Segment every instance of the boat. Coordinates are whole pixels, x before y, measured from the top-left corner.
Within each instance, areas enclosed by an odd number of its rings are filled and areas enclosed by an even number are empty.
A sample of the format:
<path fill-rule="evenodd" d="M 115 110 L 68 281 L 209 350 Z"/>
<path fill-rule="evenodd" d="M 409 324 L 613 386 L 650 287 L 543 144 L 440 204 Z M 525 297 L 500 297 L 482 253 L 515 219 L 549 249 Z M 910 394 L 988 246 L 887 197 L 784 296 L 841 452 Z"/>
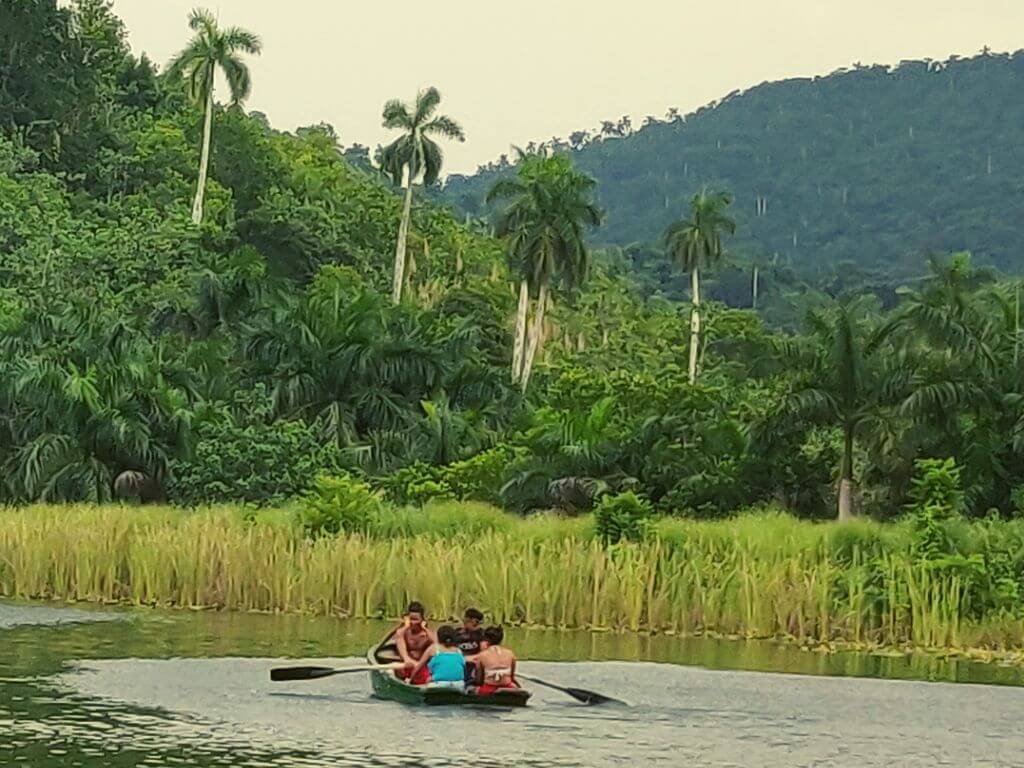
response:
<path fill-rule="evenodd" d="M 532 694 L 521 687 L 512 688 L 485 695 L 439 687 L 435 688 L 428 685 L 413 685 L 399 678 L 392 669 L 375 669 L 370 672 L 373 692 L 379 698 L 412 705 L 445 706 L 465 706 L 506 708 L 525 707 Z M 384 665 L 401 661 L 392 633 L 367 651 L 367 660 L 370 665 Z"/>

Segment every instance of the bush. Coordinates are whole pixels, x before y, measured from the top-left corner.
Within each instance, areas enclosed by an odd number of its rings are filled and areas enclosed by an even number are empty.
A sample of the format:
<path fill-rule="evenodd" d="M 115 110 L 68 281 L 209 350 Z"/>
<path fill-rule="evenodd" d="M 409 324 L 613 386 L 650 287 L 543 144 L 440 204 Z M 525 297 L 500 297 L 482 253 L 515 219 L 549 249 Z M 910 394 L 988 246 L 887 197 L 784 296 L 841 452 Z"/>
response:
<path fill-rule="evenodd" d="M 363 480 L 347 475 L 319 477 L 313 490 L 305 499 L 300 509 L 299 516 L 303 528 L 309 536 L 333 535 L 340 533 L 370 533 L 375 527 L 382 508 L 380 497 Z"/>
<path fill-rule="evenodd" d="M 506 468 L 515 456 L 513 449 L 505 445 L 500 445 L 478 454 L 468 459 L 443 466 L 434 465 L 419 461 L 395 471 L 390 475 L 376 480 L 376 484 L 384 491 L 388 499 L 397 504 L 410 504 L 421 506 L 433 501 L 470 500 L 498 504 L 504 475 Z"/>
<path fill-rule="evenodd" d="M 933 560 L 956 552 L 956 546 L 944 523 L 959 516 L 963 506 L 963 495 L 959 469 L 952 458 L 942 459 L 920 459 L 915 462 L 915 472 L 910 491 L 911 502 L 908 507 L 914 530 L 915 549 L 924 559 Z"/>
<path fill-rule="evenodd" d="M 597 535 L 608 544 L 613 544 L 623 539 L 636 541 L 642 538 L 646 532 L 653 514 L 653 508 L 649 501 L 631 491 L 627 491 L 616 495 L 603 497 L 594 512 Z"/>
<path fill-rule="evenodd" d="M 386 476 L 374 479 L 375 485 L 383 491 L 387 499 L 397 505 L 415 504 L 420 506 L 433 498 L 432 494 L 437 494 L 442 498 L 451 498 L 451 489 L 442 483 L 441 473 L 443 468 L 420 461 L 407 466 L 403 467 Z"/>
<path fill-rule="evenodd" d="M 456 462 L 444 468 L 442 477 L 451 489 L 455 497 L 462 500 L 484 501 L 493 504 L 499 504 L 501 500 L 500 492 L 503 485 L 507 468 L 516 456 L 516 451 L 508 445 L 501 444 L 480 453 L 468 459 Z"/>
<path fill-rule="evenodd" d="M 172 462 L 167 494 L 173 503 L 188 506 L 240 502 L 261 505 L 273 505 L 301 495 L 311 489 L 317 476 L 339 471 L 341 464 L 340 452 L 334 444 L 323 445 L 313 427 L 301 421 L 273 420 L 269 417 L 270 403 L 264 388 L 240 393 L 232 404 L 222 403 L 211 405 L 195 424 L 195 446 L 190 458 Z"/>
<path fill-rule="evenodd" d="M 1017 517 L 1021 517 L 1024 516 L 1024 484 L 1016 487 L 1011 491 L 1010 497 L 1012 508 L 1012 514 Z"/>

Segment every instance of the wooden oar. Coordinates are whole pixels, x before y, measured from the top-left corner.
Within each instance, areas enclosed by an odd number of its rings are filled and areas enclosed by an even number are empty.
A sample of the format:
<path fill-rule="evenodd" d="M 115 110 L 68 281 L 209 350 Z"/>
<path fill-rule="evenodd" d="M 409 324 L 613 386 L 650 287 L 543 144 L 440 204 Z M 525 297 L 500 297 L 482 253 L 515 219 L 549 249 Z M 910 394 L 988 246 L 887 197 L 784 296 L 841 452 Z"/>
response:
<path fill-rule="evenodd" d="M 625 702 L 596 692 L 578 688 L 568 687 L 564 687 L 545 681 L 535 677 L 524 675 L 517 672 L 516 677 L 521 678 L 546 687 L 559 691 L 568 695 L 585 704 L 592 705 L 607 703 L 613 703 L 625 705 Z"/>
<path fill-rule="evenodd" d="M 272 681 L 297 681 L 317 679 L 330 676 L 342 674 L 378 670 L 392 670 L 404 665 L 400 664 L 393 664 L 389 665 L 365 665 L 356 667 L 334 668 L 327 667 L 307 666 L 275 668 L 270 671 L 270 677 Z"/>

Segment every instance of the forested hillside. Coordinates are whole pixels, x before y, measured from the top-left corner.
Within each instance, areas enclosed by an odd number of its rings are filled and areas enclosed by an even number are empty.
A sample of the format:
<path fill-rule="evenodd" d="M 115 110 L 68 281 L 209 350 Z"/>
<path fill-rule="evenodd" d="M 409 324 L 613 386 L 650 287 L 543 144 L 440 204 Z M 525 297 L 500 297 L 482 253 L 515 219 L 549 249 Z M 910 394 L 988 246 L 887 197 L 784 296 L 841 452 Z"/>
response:
<path fill-rule="evenodd" d="M 894 517 L 928 481 L 945 487 L 943 512 L 1015 514 L 1024 507 L 1024 385 L 1019 286 L 978 272 L 965 252 L 924 263 L 918 211 L 930 211 L 933 231 L 1006 264 L 1013 240 L 1019 99 L 977 97 L 983 82 L 1012 83 L 1017 61 L 989 57 L 932 71 L 909 65 L 892 74 L 871 70 L 808 83 L 768 86 L 692 118 L 552 157 L 530 157 L 493 192 L 501 202 L 491 231 L 433 204 L 422 190 L 440 173 L 443 142 L 461 139 L 462 130 L 430 87 L 407 102 L 381 97 L 383 122 L 395 133 L 379 173 L 324 125 L 283 133 L 243 107 L 251 84 L 246 62 L 264 52 L 255 32 L 227 26 L 201 10 L 182 20 L 181 55 L 158 66 L 129 52 L 123 28 L 105 0 L 0 0 L 0 107 L 0 504 L 138 497 L 188 505 L 229 501 L 265 506 L 312 495 L 330 515 L 313 526 L 344 528 L 379 495 L 414 507 L 431 499 L 477 499 L 520 512 L 554 505 L 576 511 L 598 504 L 609 538 L 641 535 L 644 517 L 659 513 L 715 517 L 768 502 L 812 518 L 861 510 Z M 894 258 L 925 277 L 883 309 L 872 296 L 833 302 L 822 293 L 798 302 L 805 333 L 782 334 L 733 301 L 683 302 L 646 295 L 610 253 L 592 259 L 586 241 L 652 236 L 673 218 L 672 265 L 659 248 L 635 249 L 681 285 L 722 287 L 723 255 L 745 252 L 789 205 L 802 218 L 796 244 L 806 264 L 840 257 L 802 233 L 834 231 L 857 210 L 876 217 L 839 239 L 866 265 Z M 906 88 L 927 93 L 932 110 L 895 129 Z M 700 180 L 733 186 L 738 195 L 688 197 Z M 700 151 L 689 159 L 656 148 L 680 141 Z M 940 155 L 958 168 L 980 163 L 972 176 L 932 163 Z M 228 92 L 209 90 L 215 70 L 227 74 Z M 926 172 L 946 180 L 919 199 Z M 753 194 L 767 199 L 766 215 L 756 218 Z M 873 98 L 879 82 L 891 93 L 883 106 Z M 405 193 L 396 182 L 406 173 L 417 182 Z M 754 168 L 764 188 L 743 187 Z M 649 190 L 656 175 L 671 200 Z M 749 140 L 752 123 L 769 144 Z M 628 147 L 651 146 L 633 162 Z M 629 218 L 647 225 L 624 234 Z M 960 131 L 957 146 L 937 139 Z M 793 235 L 779 227 L 780 249 Z"/>
<path fill-rule="evenodd" d="M 839 275 L 841 286 L 877 286 L 922 273 L 927 255 L 970 248 L 978 260 L 1012 273 L 1021 270 L 1019 227 L 1024 215 L 1024 54 L 985 54 L 973 58 L 944 61 L 907 61 L 895 68 L 858 66 L 826 76 L 763 84 L 684 116 L 674 112 L 666 119 L 650 118 L 639 128 L 624 120 L 543 144 L 572 154 L 575 163 L 598 180 L 600 201 L 607 211 L 606 224 L 595 235 L 595 243 L 622 245 L 658 242 L 667 225 L 684 211 L 692 195 L 704 185 L 733 192 L 740 234 L 733 250 L 746 260 L 793 268 L 799 276 L 817 284 Z M 485 216 L 484 194 L 497 176 L 508 171 L 506 157 L 469 177 L 451 176 L 445 186 L 444 199 L 475 216 Z M 662 269 L 657 263 L 641 264 L 641 273 Z M 636 249 L 640 262 L 651 261 L 642 247 Z"/>

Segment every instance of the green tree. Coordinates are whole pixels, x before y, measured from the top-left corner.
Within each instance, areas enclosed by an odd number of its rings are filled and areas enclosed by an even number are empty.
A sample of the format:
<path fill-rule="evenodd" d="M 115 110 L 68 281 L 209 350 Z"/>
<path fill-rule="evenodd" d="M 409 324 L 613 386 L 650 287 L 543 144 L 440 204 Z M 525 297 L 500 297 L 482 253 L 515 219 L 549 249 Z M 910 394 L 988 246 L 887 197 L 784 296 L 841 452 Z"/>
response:
<path fill-rule="evenodd" d="M 902 291 L 902 300 L 890 323 L 907 354 L 912 354 L 916 361 L 905 398 L 900 405 L 900 412 L 916 429 L 908 431 L 911 438 L 917 438 L 912 450 L 903 451 L 908 465 L 915 455 L 952 456 L 964 471 L 967 506 L 979 514 L 993 507 L 1008 508 L 1024 449 L 1024 376 L 1019 353 L 1019 309 L 1016 284 L 996 282 L 992 272 L 973 268 L 969 254 L 959 252 L 946 261 L 931 260 L 931 274 L 917 290 Z M 909 477 L 912 466 L 904 466 L 901 472 Z"/>
<path fill-rule="evenodd" d="M 168 345 L 143 338 L 128 325 L 90 307 L 70 307 L 54 314 L 37 308 L 20 328 L 0 339 L 5 364 L 0 365 L 0 382 L 7 381 L 7 407 L 13 411 L 15 446 L 4 469 L 16 499 L 45 501 L 84 500 L 98 502 L 111 500 L 121 482 L 128 488 L 147 486 L 159 492 L 173 458 L 188 452 L 191 436 L 191 414 L 188 395 L 193 375 L 171 363 Z"/>
<path fill-rule="evenodd" d="M 529 156 L 521 153 L 517 178 L 498 181 L 489 193 L 488 200 L 507 200 L 508 204 L 498 220 L 497 233 L 506 239 L 511 265 L 520 283 L 513 352 L 512 379 L 526 392 L 536 354 L 543 343 L 543 325 L 551 281 L 560 280 L 569 288 L 577 288 L 585 280 L 589 265 L 589 253 L 586 241 L 586 228 L 600 225 L 602 213 L 592 201 L 595 181 L 576 170 L 568 157 L 559 154 L 551 157 Z M 538 295 L 525 353 L 523 349 L 527 336 L 527 311 L 531 289 Z"/>
<path fill-rule="evenodd" d="M 383 124 L 385 128 L 401 130 L 403 134 L 384 149 L 381 156 L 381 166 L 397 186 L 405 177 L 406 189 L 396 248 L 392 296 L 394 303 L 400 302 L 404 280 L 407 242 L 410 224 L 413 186 L 420 177 L 425 187 L 435 183 L 441 171 L 443 156 L 441 148 L 432 136 L 464 141 L 465 137 L 462 127 L 450 117 L 435 114 L 442 97 L 435 87 L 419 92 L 413 105 L 407 105 L 397 100 L 389 100 L 383 108 Z"/>
<path fill-rule="evenodd" d="M 678 221 L 669 226 L 665 234 L 665 247 L 668 258 L 691 277 L 691 326 L 688 375 L 690 384 L 696 384 L 701 325 L 700 306 L 700 268 L 709 268 L 720 262 L 725 254 L 722 238 L 723 234 L 734 234 L 736 226 L 734 220 L 726 213 L 732 199 L 724 193 L 703 191 L 692 198 L 689 218 Z"/>
<path fill-rule="evenodd" d="M 884 343 L 891 331 L 891 326 L 872 324 L 869 319 L 870 310 L 865 299 L 838 305 L 827 310 L 808 312 L 810 335 L 801 339 L 787 339 L 779 342 L 782 359 L 797 368 L 796 379 L 786 402 L 784 418 L 800 417 L 812 422 L 839 427 L 842 434 L 842 449 L 838 480 L 838 517 L 841 522 L 854 517 L 854 498 L 857 490 L 854 469 L 855 441 L 860 437 L 884 431 L 882 425 L 886 417 L 886 407 L 896 397 L 900 373 L 895 351 Z"/>
<path fill-rule="evenodd" d="M 238 54 L 243 53 L 258 55 L 263 47 L 258 37 L 252 33 L 239 27 L 220 29 L 214 15 L 206 9 L 195 9 L 189 16 L 189 27 L 198 33 L 181 52 L 176 55 L 169 65 L 168 74 L 172 80 L 184 81 L 190 98 L 204 109 L 203 134 L 199 174 L 192 211 L 192 219 L 195 224 L 202 222 L 203 204 L 211 147 L 214 81 L 217 68 L 221 70 L 227 79 L 233 103 L 237 104 L 246 99 L 252 90 L 249 68 Z"/>

